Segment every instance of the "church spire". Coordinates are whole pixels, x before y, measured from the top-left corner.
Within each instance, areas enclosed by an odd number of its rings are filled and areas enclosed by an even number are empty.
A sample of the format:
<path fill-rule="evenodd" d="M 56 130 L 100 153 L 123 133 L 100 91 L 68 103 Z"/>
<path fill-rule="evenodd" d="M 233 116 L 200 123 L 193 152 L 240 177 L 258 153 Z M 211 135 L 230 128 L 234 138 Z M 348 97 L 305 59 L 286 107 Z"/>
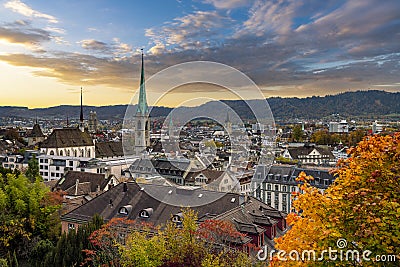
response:
<path fill-rule="evenodd" d="M 139 100 L 137 108 L 137 114 L 143 115 L 147 115 L 148 111 L 148 108 L 146 96 L 145 86 L 144 67 L 144 60 L 143 49 L 141 49 L 142 53 L 141 54 L 141 70 L 140 85 Z"/>
<path fill-rule="evenodd" d="M 82 87 L 81 86 L 80 103 L 80 122 L 83 123 L 83 98 L 82 93 L 83 95 L 82 91 Z"/>
<path fill-rule="evenodd" d="M 84 129 L 84 125 L 83 110 L 83 93 L 82 88 L 81 86 L 80 103 L 80 119 L 79 128 L 83 133 Z"/>

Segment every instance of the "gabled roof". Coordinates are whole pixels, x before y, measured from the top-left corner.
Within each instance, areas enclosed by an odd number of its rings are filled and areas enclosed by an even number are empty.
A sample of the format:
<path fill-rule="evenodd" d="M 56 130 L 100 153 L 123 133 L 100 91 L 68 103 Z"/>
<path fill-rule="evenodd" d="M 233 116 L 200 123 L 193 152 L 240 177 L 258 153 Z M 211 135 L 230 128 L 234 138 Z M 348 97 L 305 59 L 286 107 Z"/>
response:
<path fill-rule="evenodd" d="M 237 207 L 215 217 L 215 219 L 228 220 L 232 222 L 245 224 L 266 225 L 266 226 L 277 223 L 276 219 L 282 219 L 286 217 L 286 214 L 278 210 L 273 208 L 253 197 L 249 197 L 249 200 Z"/>
<path fill-rule="evenodd" d="M 188 172 L 186 176 L 184 176 L 185 181 L 188 182 L 195 182 L 195 178 L 201 174 L 208 179 L 207 183 L 210 183 L 216 180 L 222 176 L 225 172 L 223 171 L 206 169 L 205 170 L 199 171 L 192 171 Z"/>
<path fill-rule="evenodd" d="M 95 144 L 96 157 L 100 158 L 107 157 L 120 157 L 124 156 L 123 148 L 122 146 L 122 142 L 114 142 L 111 141 L 107 142 L 99 142 Z"/>
<path fill-rule="evenodd" d="M 125 217 L 132 220 L 139 219 L 139 212 L 148 208 L 153 208 L 153 213 L 146 221 L 159 225 L 164 224 L 171 219 L 172 215 L 180 213 L 183 207 L 188 206 L 192 207 L 198 214 L 198 218 L 211 214 L 221 214 L 238 206 L 243 202 L 243 197 L 237 194 L 216 192 L 199 189 L 190 189 L 168 186 L 149 184 L 138 184 L 134 182 L 122 183 L 112 188 L 76 209 L 66 214 L 62 218 L 63 221 L 74 221 L 84 223 L 90 220 L 95 214 L 99 214 L 107 221 L 115 217 Z M 119 208 L 123 207 L 128 205 L 132 207 L 131 211 L 126 215 L 122 215 L 118 213 Z M 174 205 L 167 203 L 175 203 Z M 157 198 L 152 196 L 158 196 Z"/>
<path fill-rule="evenodd" d="M 328 157 L 331 159 L 335 158 L 334 157 L 331 151 L 328 149 L 316 146 L 308 146 L 306 145 L 302 147 L 288 148 L 288 151 L 293 159 L 299 159 L 299 156 L 306 156 L 310 154 L 314 149 L 319 153 L 322 155 L 330 156 Z"/>
<path fill-rule="evenodd" d="M 94 144 L 92 139 L 88 132 L 83 132 L 77 128 L 63 128 L 61 129 L 54 129 L 48 138 L 42 142 L 41 147 L 44 148 L 59 148 L 68 147 L 89 146 L 93 146 Z"/>
<path fill-rule="evenodd" d="M 70 195 L 83 195 L 95 192 L 99 191 L 97 190 L 103 191 L 110 180 L 111 176 L 106 178 L 104 174 L 90 173 L 86 172 L 74 171 L 68 171 L 64 177 L 57 181 L 53 188 L 53 189 L 60 189 L 67 192 L 69 196 Z"/>
<path fill-rule="evenodd" d="M 33 127 L 33 129 L 27 133 L 27 137 L 44 137 L 44 135 L 39 125 L 39 124 L 36 123 Z"/>

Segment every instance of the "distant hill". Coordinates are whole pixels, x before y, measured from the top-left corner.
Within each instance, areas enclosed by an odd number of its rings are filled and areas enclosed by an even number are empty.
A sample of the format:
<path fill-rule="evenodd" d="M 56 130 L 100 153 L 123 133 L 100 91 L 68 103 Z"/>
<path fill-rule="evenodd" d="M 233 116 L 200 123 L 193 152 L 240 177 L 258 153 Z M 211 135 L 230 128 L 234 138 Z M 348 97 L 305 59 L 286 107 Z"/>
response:
<path fill-rule="evenodd" d="M 275 119 L 279 121 L 298 119 L 322 119 L 330 116 L 333 114 L 340 114 L 341 117 L 355 117 L 372 118 L 386 116 L 392 114 L 400 115 L 400 92 L 396 93 L 391 93 L 383 91 L 371 90 L 365 91 L 347 92 L 335 95 L 329 95 L 324 97 L 288 98 L 275 97 L 267 99 Z M 0 117 L 33 118 L 66 119 L 67 115 L 70 119 L 78 119 L 80 110 L 78 106 L 63 105 L 54 107 L 29 109 L 26 107 L 14 107 L 6 106 L 0 107 Z M 118 120 L 123 119 L 127 105 L 116 105 L 112 106 L 84 106 L 84 114 L 87 119 L 90 111 L 96 111 L 99 120 L 110 119 L 114 119 Z M 244 101 L 238 100 L 223 100 L 223 102 L 231 107 L 239 114 L 243 114 L 243 119 L 252 119 L 251 113 Z M 194 115 L 202 113 L 211 114 L 215 111 L 215 101 L 211 101 L 200 106 L 191 108 L 183 107 L 184 111 Z M 151 114 L 152 117 L 162 117 L 168 115 L 172 108 L 160 107 L 153 107 Z M 226 117 L 226 113 L 220 112 L 221 119 Z M 252 102 L 258 107 L 258 102 L 262 100 L 253 100 Z"/>

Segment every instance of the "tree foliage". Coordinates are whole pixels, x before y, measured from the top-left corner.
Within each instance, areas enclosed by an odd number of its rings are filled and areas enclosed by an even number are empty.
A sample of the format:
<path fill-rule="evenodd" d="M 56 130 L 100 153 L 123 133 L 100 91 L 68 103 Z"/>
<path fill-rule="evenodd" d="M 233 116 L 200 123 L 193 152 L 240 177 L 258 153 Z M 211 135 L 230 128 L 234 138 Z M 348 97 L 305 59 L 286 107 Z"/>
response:
<path fill-rule="evenodd" d="M 288 219 L 291 229 L 281 238 L 276 239 L 276 247 L 287 252 L 295 250 L 301 253 L 307 250 L 315 250 L 317 255 L 321 255 L 322 250 L 338 249 L 338 239 L 346 239 L 346 245 L 342 250 L 357 250 L 361 254 L 367 250 L 371 251 L 370 261 L 364 259 L 360 256 L 360 261 L 349 259 L 345 261 L 335 261 L 326 257 L 321 261 L 279 261 L 276 257 L 271 265 L 297 266 L 396 266 L 400 259 L 400 189 L 400 132 L 390 136 L 377 136 L 367 137 L 355 147 L 350 149 L 351 158 L 338 162 L 338 167 L 334 172 L 337 177 L 335 183 L 323 193 L 309 185 L 308 181 L 313 178 L 302 173 L 298 178 L 301 183 L 300 187 L 305 194 L 297 194 L 293 205 L 297 213 L 289 214 Z M 395 255 L 397 262 L 378 262 L 377 255 Z"/>
<path fill-rule="evenodd" d="M 93 247 L 89 240 L 89 236 L 103 225 L 103 221 L 101 217 L 96 214 L 88 224 L 80 226 L 76 231 L 74 230 L 62 234 L 55 245 L 47 240 L 39 241 L 31 253 L 30 262 L 33 267 L 45 267 L 60 266 L 64 267 L 73 266 L 85 266 L 84 261 L 86 255 L 85 251 L 93 248 Z"/>
<path fill-rule="evenodd" d="M 37 160 L 35 155 L 33 155 L 33 156 L 28 162 L 28 168 L 25 173 L 25 176 L 32 182 L 33 182 L 37 179 L 42 179 L 40 175 L 39 169 L 39 165 L 38 160 Z"/>
<path fill-rule="evenodd" d="M 1 176 L 0 183 L 0 252 L 1 254 L 13 251 L 17 252 L 18 257 L 26 258 L 31 247 L 40 239 L 54 238 L 56 237 L 51 235 L 55 233 L 54 229 L 58 227 L 59 223 L 57 211 L 60 207 L 59 203 L 52 201 L 51 194 L 46 186 L 38 180 L 32 183 L 29 179 L 22 175 L 17 176 L 9 173 Z"/>
<path fill-rule="evenodd" d="M 208 223 L 197 225 L 197 216 L 193 210 L 186 209 L 183 213 L 183 221 L 181 225 L 173 222 L 169 222 L 162 228 L 146 223 L 121 219 L 113 219 L 103 227 L 91 235 L 90 239 L 94 249 L 86 251 L 91 266 L 178 266 L 249 266 L 251 262 L 247 254 L 232 247 L 223 244 L 219 244 L 219 241 L 231 241 L 242 236 L 232 225 L 226 222 L 208 220 Z M 126 235 L 126 239 L 121 240 L 121 235 Z"/>

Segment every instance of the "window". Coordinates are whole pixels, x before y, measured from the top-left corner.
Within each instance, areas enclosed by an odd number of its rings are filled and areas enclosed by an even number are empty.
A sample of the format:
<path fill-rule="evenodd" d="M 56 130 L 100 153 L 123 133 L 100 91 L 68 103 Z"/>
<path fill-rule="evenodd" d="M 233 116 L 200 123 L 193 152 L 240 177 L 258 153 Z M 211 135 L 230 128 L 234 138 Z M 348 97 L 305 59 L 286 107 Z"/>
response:
<path fill-rule="evenodd" d="M 54 155 L 54 151 L 52 149 L 50 152 L 50 155 Z"/>
<path fill-rule="evenodd" d="M 282 204 L 282 211 L 287 212 L 287 208 L 286 204 Z"/>
<path fill-rule="evenodd" d="M 145 211 L 144 210 L 140 212 L 140 217 L 143 218 L 148 218 L 149 216 L 149 214 Z"/>
<path fill-rule="evenodd" d="M 296 191 L 296 188 L 293 186 L 292 185 L 291 191 L 294 192 Z"/>
<path fill-rule="evenodd" d="M 60 170 L 59 166 L 56 166 L 56 171 L 59 171 Z"/>
<path fill-rule="evenodd" d="M 271 184 L 269 184 L 268 183 L 267 188 L 270 192 L 272 189 L 272 188 Z"/>
<path fill-rule="evenodd" d="M 69 166 L 73 167 L 71 166 L 73 166 L 73 161 L 69 161 Z"/>
<path fill-rule="evenodd" d="M 61 149 L 60 154 L 60 156 L 63 156 L 63 151 Z"/>
<path fill-rule="evenodd" d="M 227 184 L 228 183 L 228 179 L 224 179 L 224 184 Z"/>
<path fill-rule="evenodd" d="M 286 192 L 287 188 L 285 185 L 283 186 L 282 187 L 282 191 Z"/>
<path fill-rule="evenodd" d="M 68 230 L 70 231 L 71 230 L 75 230 L 75 224 L 72 223 L 68 223 Z"/>
<path fill-rule="evenodd" d="M 275 191 L 279 191 L 279 185 L 275 185 Z"/>
<path fill-rule="evenodd" d="M 39 162 L 42 163 L 43 163 L 43 159 L 40 159 Z"/>

